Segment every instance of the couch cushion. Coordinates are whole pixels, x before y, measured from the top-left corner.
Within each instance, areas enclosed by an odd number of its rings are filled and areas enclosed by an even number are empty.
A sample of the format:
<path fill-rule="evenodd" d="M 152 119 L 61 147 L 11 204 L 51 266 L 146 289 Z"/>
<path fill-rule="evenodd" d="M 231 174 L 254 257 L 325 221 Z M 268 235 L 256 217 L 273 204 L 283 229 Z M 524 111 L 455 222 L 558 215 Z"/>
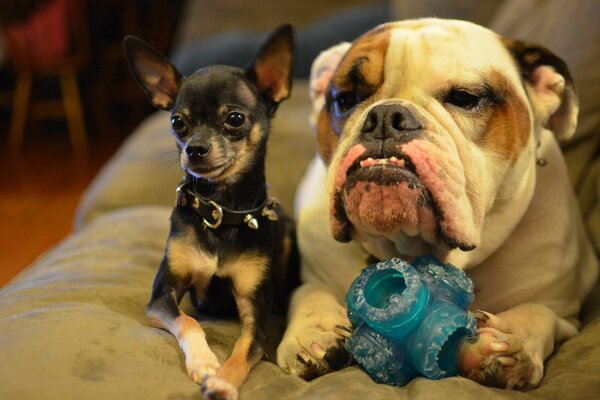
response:
<path fill-rule="evenodd" d="M 183 355 L 173 337 L 168 333 L 148 326 L 143 310 L 149 298 L 155 271 L 161 259 L 168 230 L 170 207 L 139 206 L 117 210 L 98 217 L 83 229 L 73 234 L 0 292 L 0 352 L 3 361 L 0 365 L 0 399 L 46 398 L 51 399 L 105 399 L 110 398 L 159 399 L 200 398 L 197 385 L 187 378 Z M 270 361 L 262 361 L 251 373 L 241 392 L 241 399 L 337 399 L 341 398 L 396 399 L 420 398 L 501 399 L 589 399 L 598 393 L 600 378 L 596 368 L 600 353 L 600 318 L 585 326 L 582 334 L 564 344 L 548 362 L 546 376 L 540 388 L 526 394 L 484 387 L 460 377 L 434 381 L 416 379 L 403 388 L 376 384 L 356 365 L 309 382 L 287 375 Z M 194 314 L 186 297 L 181 307 L 202 321 L 209 343 L 221 362 L 231 350 L 240 330 L 236 321 L 212 320 Z M 278 325 L 274 325 L 274 338 L 279 332 Z"/>

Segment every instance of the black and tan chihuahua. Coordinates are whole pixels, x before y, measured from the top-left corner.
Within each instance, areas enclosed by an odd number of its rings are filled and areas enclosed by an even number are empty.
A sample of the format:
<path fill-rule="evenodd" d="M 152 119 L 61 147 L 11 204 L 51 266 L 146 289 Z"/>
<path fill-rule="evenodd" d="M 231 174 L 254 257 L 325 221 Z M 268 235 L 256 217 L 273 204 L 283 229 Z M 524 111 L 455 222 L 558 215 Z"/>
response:
<path fill-rule="evenodd" d="M 184 78 L 165 57 L 148 44 L 133 36 L 124 38 L 124 48 L 132 73 L 154 106 L 170 111 L 172 130 L 180 151 L 180 164 L 185 173 L 184 181 L 177 189 L 177 202 L 171 217 L 171 226 L 164 257 L 159 267 L 146 313 L 152 325 L 167 330 L 176 337 L 185 355 L 187 372 L 190 378 L 200 384 L 204 397 L 212 399 L 237 399 L 239 386 L 244 382 L 251 368 L 264 356 L 266 341 L 266 326 L 273 304 L 283 303 L 295 280 L 289 262 L 295 258 L 293 228 L 291 221 L 282 215 L 275 201 L 268 196 L 265 175 L 265 156 L 271 121 L 280 102 L 290 96 L 293 55 L 293 31 L 290 25 L 283 25 L 272 33 L 263 46 L 252 65 L 246 70 L 220 65 L 203 68 Z M 222 365 L 207 344 L 204 331 L 197 320 L 185 314 L 179 307 L 180 300 L 189 290 L 194 304 L 202 314 L 224 315 L 236 309 L 241 323 L 241 334 L 230 356 Z"/>

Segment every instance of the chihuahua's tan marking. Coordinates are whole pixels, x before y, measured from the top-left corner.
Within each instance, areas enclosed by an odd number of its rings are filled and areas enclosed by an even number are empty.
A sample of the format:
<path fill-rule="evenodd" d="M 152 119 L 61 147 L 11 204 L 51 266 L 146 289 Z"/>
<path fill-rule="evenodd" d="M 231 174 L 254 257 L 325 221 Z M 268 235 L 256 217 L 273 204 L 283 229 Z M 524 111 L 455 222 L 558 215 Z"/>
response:
<path fill-rule="evenodd" d="M 257 123 L 252 129 L 248 137 L 244 139 L 238 154 L 236 163 L 221 174 L 221 179 L 229 183 L 234 182 L 239 175 L 247 171 L 248 168 L 254 165 L 255 155 L 257 148 L 261 141 L 264 135 L 264 128 Z"/>
<path fill-rule="evenodd" d="M 198 321 L 179 310 L 179 316 L 175 318 L 161 310 L 157 310 L 148 306 L 146 314 L 149 321 L 153 326 L 170 332 L 177 340 L 180 347 L 183 351 L 185 355 L 185 361 L 187 373 L 195 382 L 200 383 L 209 377 L 215 375 L 217 370 L 220 366 L 218 359 L 210 349 L 207 342 L 205 333 Z"/>
<path fill-rule="evenodd" d="M 202 278 L 209 278 L 215 273 L 217 266 L 217 259 L 215 255 L 208 254 L 199 249 L 193 232 L 193 228 L 190 227 L 185 235 L 176 237 L 172 237 L 168 239 L 167 250 L 167 256 L 173 272 L 180 277 L 184 277 L 188 276 L 192 278 L 192 281 L 196 281 L 195 277 Z"/>
<path fill-rule="evenodd" d="M 235 296 L 240 319 L 242 332 L 235 345 L 231 355 L 218 370 L 215 376 L 207 379 L 203 386 L 204 393 L 209 395 L 214 394 L 221 398 L 236 398 L 235 388 L 240 386 L 244 382 L 252 367 L 260 361 L 263 355 L 262 351 L 252 351 L 252 346 L 255 339 L 254 334 L 256 322 L 254 316 L 254 307 L 250 298 L 254 293 L 250 293 L 243 295 L 238 294 L 245 289 L 238 288 Z"/>
<path fill-rule="evenodd" d="M 255 323 L 252 305 L 247 297 L 239 295 L 236 299 L 240 316 L 240 320 L 242 327 L 242 332 L 235 345 L 230 357 L 218 371 L 216 376 L 225 380 L 238 387 L 245 379 L 250 370 L 262 357 L 263 353 L 251 354 L 250 350 L 253 340 L 252 332 L 255 328 Z"/>
<path fill-rule="evenodd" d="M 186 357 L 186 365 L 189 375 L 197 381 L 206 379 L 203 375 L 213 375 L 219 366 L 219 362 L 214 354 L 210 349 L 207 342 L 205 333 L 198 321 L 182 312 L 182 314 L 174 320 L 173 326 L 169 329 L 177 339 L 180 346 L 184 352 Z M 193 373 L 196 369 L 197 376 Z"/>
<path fill-rule="evenodd" d="M 255 339 L 253 334 L 256 329 L 255 310 L 251 299 L 254 295 L 256 289 L 264 278 L 268 261 L 267 257 L 255 254 L 245 254 L 236 259 L 220 266 L 218 275 L 228 276 L 232 279 L 242 332 L 235 345 L 231 355 L 217 372 L 215 377 L 206 382 L 206 386 L 211 387 L 215 390 L 227 390 L 228 385 L 224 385 L 218 381 L 223 380 L 238 388 L 243 383 L 252 367 L 259 362 L 263 355 L 263 351 L 251 352 L 251 347 Z"/>
<path fill-rule="evenodd" d="M 264 279 L 269 264 L 269 260 L 266 256 L 259 254 L 250 253 L 246 254 L 240 254 L 235 260 L 228 260 L 219 266 L 216 275 L 222 277 L 229 277 L 232 281 L 236 295 L 242 297 L 249 296 L 258 286 Z"/>

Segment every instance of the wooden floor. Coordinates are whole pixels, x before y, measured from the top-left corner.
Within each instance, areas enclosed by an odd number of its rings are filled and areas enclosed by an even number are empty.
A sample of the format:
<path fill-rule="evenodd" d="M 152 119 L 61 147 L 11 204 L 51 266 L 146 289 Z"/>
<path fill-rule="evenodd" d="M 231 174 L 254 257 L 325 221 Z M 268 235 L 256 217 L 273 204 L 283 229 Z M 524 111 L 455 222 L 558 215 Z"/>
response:
<path fill-rule="evenodd" d="M 59 124 L 47 130 L 40 126 L 28 132 L 21 154 L 9 154 L 5 144 L 6 135 L 0 135 L 1 142 L 0 147 L 0 288 L 4 285 L 42 253 L 65 237 L 72 229 L 73 214 L 81 195 L 99 169 L 114 152 L 122 140 L 118 135 L 102 136 L 91 139 L 89 155 L 81 160 L 74 156 L 69 143 L 65 128 Z"/>

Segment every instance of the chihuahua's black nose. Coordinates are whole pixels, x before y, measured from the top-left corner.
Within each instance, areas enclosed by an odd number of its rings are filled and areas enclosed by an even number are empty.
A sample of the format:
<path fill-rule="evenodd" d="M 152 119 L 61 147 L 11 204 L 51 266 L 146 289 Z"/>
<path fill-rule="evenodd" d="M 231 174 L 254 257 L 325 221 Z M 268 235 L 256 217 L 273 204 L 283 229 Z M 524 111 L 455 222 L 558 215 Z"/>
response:
<path fill-rule="evenodd" d="M 200 145 L 190 145 L 186 146 L 185 151 L 187 155 L 190 162 L 198 162 L 203 158 L 210 152 L 211 148 L 211 144 L 202 144 Z"/>

